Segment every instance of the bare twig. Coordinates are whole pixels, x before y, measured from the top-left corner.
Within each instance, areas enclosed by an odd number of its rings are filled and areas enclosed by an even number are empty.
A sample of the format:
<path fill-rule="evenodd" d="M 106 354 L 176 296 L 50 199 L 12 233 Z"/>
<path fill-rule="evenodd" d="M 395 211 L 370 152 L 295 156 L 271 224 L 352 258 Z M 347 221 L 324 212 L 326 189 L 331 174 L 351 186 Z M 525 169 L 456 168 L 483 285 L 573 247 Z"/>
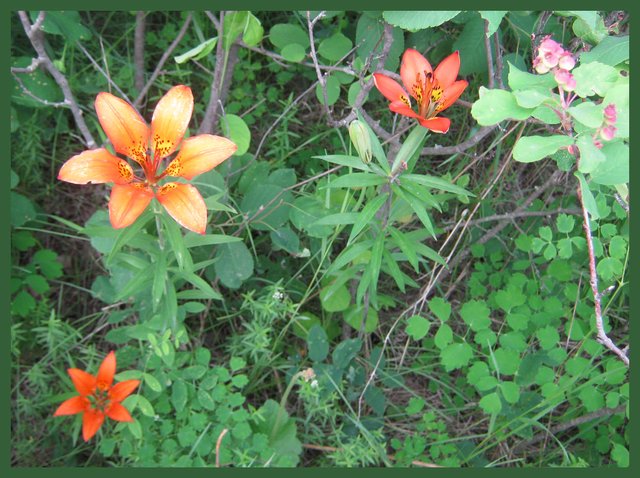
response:
<path fill-rule="evenodd" d="M 224 437 L 228 432 L 229 430 L 226 428 L 224 428 L 217 439 L 216 444 L 216 466 L 218 469 L 221 465 L 220 464 L 220 450 L 222 441 Z"/>
<path fill-rule="evenodd" d="M 360 78 L 361 89 L 356 98 L 349 114 L 340 120 L 335 120 L 330 124 L 335 127 L 340 127 L 348 125 L 352 121 L 357 118 L 357 111 L 360 110 L 370 90 L 373 88 L 374 84 L 372 77 L 368 82 L 364 83 Z M 384 65 L 389 54 L 393 42 L 392 29 L 391 25 L 385 23 L 382 37 L 379 41 L 384 39 L 382 50 L 379 55 L 376 55 L 378 59 L 378 65 Z M 377 43 L 372 52 L 367 58 L 362 72 L 367 72 L 377 47 Z"/>
<path fill-rule="evenodd" d="M 582 184 L 579 182 L 577 191 L 579 200 L 582 208 L 583 222 L 583 227 L 587 243 L 589 262 L 590 284 L 594 300 L 594 309 L 598 341 L 617 355 L 629 367 L 629 359 L 626 353 L 619 349 L 607 335 L 604 329 L 604 325 L 602 315 L 602 308 L 601 304 L 602 294 L 599 290 L 593 241 L 591 234 L 589 218 L 589 214 L 583 200 Z"/>
<path fill-rule="evenodd" d="M 484 40 L 486 52 L 488 73 L 488 88 L 491 89 L 494 87 L 494 68 L 492 56 L 492 51 L 489 33 L 489 21 L 485 19 L 484 22 Z"/>
<path fill-rule="evenodd" d="M 498 82 L 499 89 L 504 89 L 504 85 L 502 75 L 503 77 L 503 67 L 502 50 L 502 46 L 498 34 L 497 30 L 493 35 L 495 50 L 496 60 L 495 58 L 496 68 L 495 76 Z"/>
<path fill-rule="evenodd" d="M 615 408 L 603 408 L 587 414 L 557 425 L 549 430 L 535 436 L 529 440 L 517 445 L 516 448 L 522 448 L 526 446 L 530 446 L 546 439 L 550 435 L 554 435 L 594 420 L 625 412 L 627 405 L 623 404 Z"/>
<path fill-rule="evenodd" d="M 144 87 L 144 62 L 145 40 L 146 12 L 142 11 L 138 11 L 136 15 L 136 21 L 134 37 L 134 60 L 135 70 L 134 85 L 137 91 L 141 91 Z"/>
<path fill-rule="evenodd" d="M 39 29 L 45 17 L 45 12 L 40 12 L 34 24 L 31 24 L 28 15 L 26 11 L 19 11 L 18 13 L 24 29 L 32 45 L 38 56 L 36 61 L 45 68 L 52 76 L 62 91 L 64 96 L 66 105 L 70 108 L 76 124 L 84 139 L 87 148 L 91 149 L 96 147 L 96 143 L 87 126 L 84 120 L 82 112 L 76 101 L 66 78 L 55 66 L 46 51 L 44 33 Z"/>
<path fill-rule="evenodd" d="M 174 40 L 162 56 L 150 78 L 144 86 L 133 103 L 134 108 L 139 108 L 148 91 L 159 75 L 165 63 L 172 54 L 186 33 L 192 19 L 192 15 L 190 12 L 186 18 L 184 23 Z"/>
<path fill-rule="evenodd" d="M 282 112 L 279 116 L 269 127 L 262 137 L 255 152 L 254 157 L 258 158 L 263 145 L 267 138 L 273 130 L 291 109 L 300 102 L 303 98 L 314 90 L 316 86 L 317 82 L 314 82 L 312 85 L 296 97 Z"/>
<path fill-rule="evenodd" d="M 220 102 L 222 85 L 225 77 L 226 61 L 223 42 L 224 17 L 225 12 L 221 10 L 219 19 L 213 24 L 217 27 L 218 39 L 216 47 L 216 61 L 213 78 L 210 89 L 210 95 L 203 119 L 198 130 L 199 134 L 208 133 L 213 132 L 216 121 L 218 108 Z M 210 19 L 214 15 L 209 15 Z"/>
<path fill-rule="evenodd" d="M 328 103 L 328 98 L 326 88 L 326 80 L 324 75 L 321 71 L 319 67 L 315 46 L 315 41 L 313 32 L 316 22 L 325 16 L 325 12 L 321 11 L 312 21 L 311 16 L 311 11 L 306 11 L 309 40 L 310 42 L 310 55 L 314 64 L 319 84 L 320 84 L 323 96 L 323 104 L 327 117 L 331 119 L 331 112 Z"/>
<path fill-rule="evenodd" d="M 509 220 L 507 221 L 512 221 L 518 218 L 527 217 L 545 217 L 558 214 L 562 214 L 577 215 L 581 214 L 581 211 L 577 209 L 569 209 L 562 208 L 552 211 L 523 211 L 492 215 L 471 221 L 469 221 L 469 225 L 473 226 L 487 222 L 502 221 Z M 448 225 L 443 228 L 444 231 L 448 231 L 454 228 L 454 225 Z"/>
<path fill-rule="evenodd" d="M 128 97 L 111 78 L 109 74 L 103 70 L 100 66 L 86 49 L 77 41 L 76 45 L 85 55 L 89 60 L 96 70 L 102 74 L 107 81 L 118 93 L 122 98 L 129 102 L 130 102 Z"/>
<path fill-rule="evenodd" d="M 454 146 L 443 147 L 443 146 L 426 147 L 421 150 L 421 155 L 450 155 L 463 152 L 471 148 L 476 145 L 497 128 L 494 126 L 487 126 L 481 128 L 470 138 Z"/>

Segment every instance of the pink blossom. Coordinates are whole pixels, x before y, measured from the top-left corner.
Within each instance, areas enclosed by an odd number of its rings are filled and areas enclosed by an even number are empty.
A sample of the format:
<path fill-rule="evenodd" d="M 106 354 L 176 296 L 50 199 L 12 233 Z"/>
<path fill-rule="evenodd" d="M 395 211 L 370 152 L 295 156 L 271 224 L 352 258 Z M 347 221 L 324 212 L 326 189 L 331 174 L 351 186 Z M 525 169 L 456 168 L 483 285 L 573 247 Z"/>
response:
<path fill-rule="evenodd" d="M 603 145 L 603 143 L 599 140 L 595 138 L 594 137 L 593 142 L 594 146 L 598 149 L 602 149 Z"/>
<path fill-rule="evenodd" d="M 533 61 L 533 66 L 537 73 L 542 74 L 544 74 L 550 71 L 550 67 L 549 69 L 542 61 L 540 57 L 536 57 Z"/>
<path fill-rule="evenodd" d="M 565 52 L 561 45 L 556 42 L 547 36 L 541 43 L 538 48 L 538 56 L 546 67 L 553 68 L 557 66 L 561 55 L 565 53 Z"/>
<path fill-rule="evenodd" d="M 540 44 L 538 48 L 539 54 L 545 54 L 550 52 L 555 54 L 559 56 L 564 51 L 561 45 L 552 39 L 548 35 Z"/>
<path fill-rule="evenodd" d="M 603 140 L 608 141 L 612 140 L 617 130 L 617 128 L 613 126 L 607 126 L 600 129 L 600 136 Z"/>
<path fill-rule="evenodd" d="M 576 86 L 576 82 L 573 75 L 569 71 L 562 69 L 557 69 L 554 73 L 555 80 L 565 91 L 570 92 L 574 90 Z"/>
<path fill-rule="evenodd" d="M 612 125 L 616 123 L 617 117 L 617 113 L 616 109 L 615 104 L 610 104 L 605 107 L 604 112 L 605 121 L 607 125 Z"/>
<path fill-rule="evenodd" d="M 573 55 L 569 51 L 564 51 L 560 56 L 558 62 L 558 66 L 562 69 L 569 71 L 575 66 L 576 61 Z"/>

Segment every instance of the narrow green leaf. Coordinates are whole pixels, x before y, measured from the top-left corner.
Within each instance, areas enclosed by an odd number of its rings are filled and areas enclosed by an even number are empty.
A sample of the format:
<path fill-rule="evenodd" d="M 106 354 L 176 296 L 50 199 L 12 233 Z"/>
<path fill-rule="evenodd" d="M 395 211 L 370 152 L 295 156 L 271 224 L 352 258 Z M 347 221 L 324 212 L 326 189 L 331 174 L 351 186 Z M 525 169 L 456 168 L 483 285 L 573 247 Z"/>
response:
<path fill-rule="evenodd" d="M 597 220 L 600 218 L 596 201 L 593 195 L 583 174 L 577 171 L 573 173 L 578 179 L 580 183 L 582 194 L 582 199 L 585 206 L 590 215 L 593 220 Z"/>
<path fill-rule="evenodd" d="M 390 167 L 380 141 L 375 133 L 368 124 L 363 118 L 359 110 L 358 112 L 358 118 L 361 123 L 369 133 L 371 141 L 372 152 L 378 163 L 382 168 L 387 175 L 390 174 Z"/>
<path fill-rule="evenodd" d="M 377 196 L 365 205 L 361 211 L 358 220 L 355 222 L 348 240 L 347 245 L 351 244 L 352 240 L 368 225 L 369 225 L 374 216 L 383 205 L 389 196 L 389 192 L 384 194 Z"/>
<path fill-rule="evenodd" d="M 394 160 L 392 168 L 392 172 L 397 172 L 402 163 L 408 164 L 410 160 L 414 155 L 422 146 L 426 137 L 428 130 L 420 125 L 416 125 L 414 128 L 404 141 Z"/>
<path fill-rule="evenodd" d="M 370 167 L 364 163 L 362 161 L 359 157 L 355 156 L 339 155 L 321 155 L 312 157 L 317 158 L 336 164 L 346 166 L 368 172 L 372 172 Z"/>
<path fill-rule="evenodd" d="M 222 300 L 222 296 L 218 292 L 213 289 L 209 283 L 197 275 L 191 272 L 185 271 L 184 272 L 178 271 L 174 271 L 175 275 L 190 283 L 202 292 L 208 299 Z"/>
<path fill-rule="evenodd" d="M 339 177 L 327 184 L 326 188 L 353 188 L 375 186 L 388 182 L 387 178 L 375 174 L 365 173 L 351 173 Z"/>
<path fill-rule="evenodd" d="M 327 270 L 327 274 L 332 274 L 339 270 L 359 256 L 364 252 L 369 250 L 371 246 L 372 240 L 367 240 L 349 246 L 344 249 Z"/>
<path fill-rule="evenodd" d="M 402 232 L 397 229 L 393 227 L 388 227 L 388 229 L 395 242 L 407 258 L 407 259 L 417 273 L 419 269 L 419 264 L 417 255 L 415 249 L 409 241 Z"/>
<path fill-rule="evenodd" d="M 155 268 L 152 287 L 152 302 L 153 310 L 156 311 L 163 293 L 164 293 L 167 276 L 166 255 L 161 253 L 157 255 L 157 260 L 155 264 Z"/>
<path fill-rule="evenodd" d="M 371 258 L 369 264 L 369 273 L 371 277 L 370 289 L 370 300 L 374 307 L 377 307 L 377 286 L 380 272 L 384 247 L 385 237 L 384 233 L 380 233 L 375 240 L 371 253 Z"/>
<path fill-rule="evenodd" d="M 461 187 L 454 185 L 449 181 L 435 176 L 414 174 L 404 174 L 401 179 L 408 179 L 424 186 L 461 195 L 470 196 L 474 196 L 474 194 Z"/>
<path fill-rule="evenodd" d="M 121 229 L 109 254 L 106 259 L 106 264 L 109 265 L 115 256 L 125 244 L 130 244 L 133 237 L 137 235 L 146 225 L 151 218 L 153 214 L 151 210 L 147 209 L 135 222 L 128 227 Z"/>
<path fill-rule="evenodd" d="M 189 248 L 201 246 L 205 246 L 228 243 L 241 241 L 243 239 L 239 238 L 239 237 L 221 234 L 210 234 L 202 235 L 194 233 L 187 233 L 184 238 L 184 243 L 185 247 Z"/>
<path fill-rule="evenodd" d="M 165 237 L 168 241 L 171 250 L 174 254 L 179 267 L 181 270 L 185 269 L 190 270 L 192 266 L 192 261 L 189 253 L 184 244 L 184 240 L 179 226 L 173 219 L 166 214 L 163 213 L 161 217 L 163 226 L 164 226 Z"/>
<path fill-rule="evenodd" d="M 436 237 L 432 222 L 424 207 L 417 198 L 408 192 L 406 193 L 399 187 L 395 185 L 392 185 L 392 189 L 394 193 L 407 202 L 425 227 L 427 231 L 432 237 Z"/>
<path fill-rule="evenodd" d="M 327 225 L 331 226 L 342 225 L 354 224 L 360 215 L 359 213 L 338 213 L 332 214 L 319 219 L 311 224 L 311 226 L 323 226 Z"/>
<path fill-rule="evenodd" d="M 386 270 L 389 274 L 393 278 L 401 292 L 405 292 L 405 283 L 404 276 L 398 265 L 397 261 L 391 255 L 386 248 L 383 248 L 383 258 Z"/>

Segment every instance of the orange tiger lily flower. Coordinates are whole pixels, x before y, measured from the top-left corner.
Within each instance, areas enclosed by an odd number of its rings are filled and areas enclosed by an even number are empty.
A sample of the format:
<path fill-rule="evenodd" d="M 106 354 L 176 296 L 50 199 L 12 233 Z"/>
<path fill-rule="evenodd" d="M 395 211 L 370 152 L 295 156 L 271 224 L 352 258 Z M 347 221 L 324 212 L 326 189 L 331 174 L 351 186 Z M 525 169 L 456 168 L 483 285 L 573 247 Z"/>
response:
<path fill-rule="evenodd" d="M 407 49 L 403 55 L 400 70 L 400 74 L 404 87 L 388 76 L 378 73 L 373 74 L 374 84 L 384 97 L 390 101 L 389 110 L 402 115 L 417 119 L 420 124 L 432 131 L 440 133 L 446 133 L 450 126 L 450 120 L 437 115 L 452 105 L 460 96 L 469 83 L 465 80 L 456 80 L 460 66 L 460 59 L 458 50 L 443 60 L 434 71 L 426 58 L 414 49 Z M 410 96 L 417 101 L 417 113 L 412 107 Z"/>
<path fill-rule="evenodd" d="M 130 412 L 120 403 L 136 389 L 140 382 L 139 380 L 126 380 L 113 385 L 116 366 L 116 359 L 115 354 L 112 350 L 105 358 L 99 368 L 97 377 L 79 369 L 73 368 L 67 370 L 79 395 L 64 401 L 55 412 L 54 416 L 72 415 L 83 412 L 83 437 L 86 442 L 95 435 L 107 417 L 117 421 L 133 422 Z"/>
<path fill-rule="evenodd" d="M 190 87 L 180 84 L 170 89 L 159 101 L 153 114 L 150 128 L 131 104 L 105 91 L 96 96 L 95 107 L 100 124 L 117 152 L 134 160 L 143 169 L 144 177 L 137 176 L 128 162 L 112 154 L 104 148 L 84 151 L 65 162 L 59 172 L 58 179 L 75 184 L 102 183 L 114 182 L 109 202 L 109 215 L 113 228 L 124 228 L 133 223 L 155 197 L 175 220 L 182 226 L 197 233 L 204 234 L 207 220 L 206 204 L 194 185 L 178 182 L 158 183 L 167 176 L 180 177 L 188 180 L 217 166 L 233 154 L 238 149 L 235 143 L 223 137 L 205 134 L 182 140 L 188 126 L 193 108 L 193 97 Z M 179 144 L 180 150 L 163 171 L 158 172 L 163 161 L 176 151 Z"/>

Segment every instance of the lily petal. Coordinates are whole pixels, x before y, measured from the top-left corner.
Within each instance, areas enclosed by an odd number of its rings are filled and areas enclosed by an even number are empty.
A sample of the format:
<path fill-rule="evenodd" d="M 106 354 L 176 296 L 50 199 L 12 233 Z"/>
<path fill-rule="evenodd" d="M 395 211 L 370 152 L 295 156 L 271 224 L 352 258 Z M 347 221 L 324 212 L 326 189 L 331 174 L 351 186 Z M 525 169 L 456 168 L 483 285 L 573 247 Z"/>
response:
<path fill-rule="evenodd" d="M 101 426 L 104 421 L 105 417 L 103 413 L 95 410 L 89 409 L 83 415 L 83 437 L 85 441 L 89 441 L 97 432 Z"/>
<path fill-rule="evenodd" d="M 96 383 L 96 378 L 92 375 L 82 370 L 74 368 L 68 369 L 68 373 L 76 389 L 81 396 L 86 396 L 92 394 L 94 390 Z"/>
<path fill-rule="evenodd" d="M 151 146 L 154 153 L 154 161 L 158 161 L 163 158 L 169 155 L 174 151 L 184 135 L 188 126 L 191 116 L 193 108 L 193 97 L 190 87 L 183 85 L 179 85 L 172 88 L 161 98 L 156 107 L 152 118 L 151 131 Z"/>
<path fill-rule="evenodd" d="M 106 416 L 114 420 L 124 422 L 132 422 L 133 420 L 128 410 L 122 405 L 120 403 L 114 402 L 109 407 L 106 411 Z"/>
<path fill-rule="evenodd" d="M 229 139 L 214 135 L 204 134 L 193 137 L 184 140 L 176 157 L 169 165 L 166 170 L 166 175 L 184 177 L 189 180 L 198 175 L 214 168 L 231 156 L 237 149 L 237 145 Z"/>
<path fill-rule="evenodd" d="M 397 101 L 389 104 L 389 109 L 394 112 L 408 117 L 415 118 L 421 118 L 421 116 L 401 101 Z"/>
<path fill-rule="evenodd" d="M 91 183 L 95 184 L 111 182 L 118 184 L 125 184 L 132 181 L 134 174 L 130 165 L 125 161 L 113 155 L 107 149 L 101 148 L 100 149 L 88 150 L 74 156 L 65 162 L 61 168 L 58 175 L 58 179 L 67 182 L 77 184 L 87 184 Z"/>
<path fill-rule="evenodd" d="M 408 93 L 396 81 L 385 75 L 376 72 L 373 76 L 375 86 L 385 98 L 392 102 L 402 101 L 404 103 L 410 105 L 410 101 Z"/>
<path fill-rule="evenodd" d="M 97 383 L 104 391 L 110 388 L 113 382 L 114 377 L 116 368 L 116 359 L 114 351 L 110 351 L 108 355 L 104 358 L 99 368 L 97 375 Z"/>
<path fill-rule="evenodd" d="M 458 51 L 454 52 L 441 61 L 434 71 L 434 76 L 441 87 L 445 89 L 454 82 L 458 74 L 460 67 L 460 56 Z"/>
<path fill-rule="evenodd" d="M 440 112 L 446 109 L 454 103 L 460 96 L 464 90 L 468 86 L 468 82 L 465 80 L 458 80 L 453 83 L 444 90 L 444 100 L 441 107 Z"/>
<path fill-rule="evenodd" d="M 145 121 L 135 109 L 127 102 L 107 92 L 101 92 L 96 96 L 95 107 L 101 125 L 117 152 L 132 158 L 144 167 L 146 160 L 146 153 L 149 135 L 149 129 Z"/>
<path fill-rule="evenodd" d="M 202 197 L 196 188 L 189 184 L 172 182 L 164 185 L 159 189 L 156 195 L 157 199 L 164 207 L 174 220 L 187 229 L 200 234 L 204 234 L 206 229 L 207 215 L 206 206 Z"/>
<path fill-rule="evenodd" d="M 89 401 L 86 397 L 82 396 L 75 396 L 61 403 L 55 412 L 53 416 L 71 415 L 83 412 L 87 410 L 90 405 Z"/>
<path fill-rule="evenodd" d="M 115 185 L 112 189 L 109 204 L 109 211 L 110 221 L 113 227 L 117 229 L 126 227 L 133 223 L 147 207 L 153 198 L 153 191 L 141 183 L 134 183 L 125 185 Z"/>
<path fill-rule="evenodd" d="M 408 48 L 403 55 L 400 70 L 400 75 L 405 88 L 409 93 L 413 95 L 413 88 L 416 83 L 423 84 L 425 83 L 425 76 L 433 72 L 431 65 L 425 57 L 416 50 Z"/>
<path fill-rule="evenodd" d="M 109 397 L 112 402 L 121 402 L 131 394 L 138 386 L 140 382 L 139 380 L 125 380 L 114 385 L 109 392 Z"/>
<path fill-rule="evenodd" d="M 432 131 L 439 133 L 445 133 L 449 130 L 450 124 L 450 119 L 443 117 L 433 117 L 435 118 L 425 119 L 421 118 L 418 120 L 421 125 L 426 128 Z"/>

